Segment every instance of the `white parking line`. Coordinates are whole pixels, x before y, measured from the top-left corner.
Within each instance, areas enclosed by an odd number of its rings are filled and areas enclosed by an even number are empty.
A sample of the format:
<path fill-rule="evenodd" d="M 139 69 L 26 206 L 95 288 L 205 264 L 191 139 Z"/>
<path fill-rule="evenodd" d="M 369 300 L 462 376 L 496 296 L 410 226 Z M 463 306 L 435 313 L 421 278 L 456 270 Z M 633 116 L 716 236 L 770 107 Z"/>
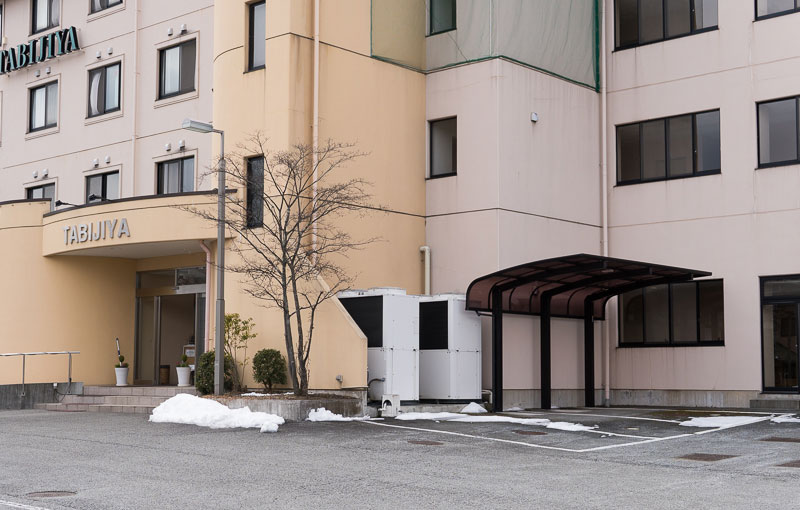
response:
<path fill-rule="evenodd" d="M 667 423 L 680 423 L 680 420 L 673 420 L 650 418 L 625 416 L 594 414 L 579 413 L 557 412 L 548 412 L 543 412 L 532 413 L 524 412 L 505 412 L 502 414 L 509 414 L 527 416 L 539 416 L 551 414 L 556 415 L 567 415 L 577 417 L 585 416 L 594 417 L 616 418 L 625 419 L 645 421 L 651 421 Z"/>
<path fill-rule="evenodd" d="M 37 507 L 15 502 L 0 500 L 0 506 L 4 506 L 9 508 L 13 508 L 25 510 L 49 510 L 42 507 Z"/>

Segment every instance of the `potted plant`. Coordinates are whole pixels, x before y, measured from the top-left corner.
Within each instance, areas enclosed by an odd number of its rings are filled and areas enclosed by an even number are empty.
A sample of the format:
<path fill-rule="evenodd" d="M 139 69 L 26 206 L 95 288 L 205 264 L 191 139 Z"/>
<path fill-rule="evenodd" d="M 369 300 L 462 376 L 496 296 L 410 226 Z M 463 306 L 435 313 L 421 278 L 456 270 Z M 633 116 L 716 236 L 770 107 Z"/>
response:
<path fill-rule="evenodd" d="M 118 356 L 119 362 L 115 365 L 116 381 L 116 386 L 127 386 L 128 370 L 128 364 L 125 360 L 125 358 L 122 354 Z"/>
<path fill-rule="evenodd" d="M 188 357 L 184 353 L 181 358 L 181 362 L 176 368 L 178 380 L 178 386 L 183 387 L 190 386 L 190 374 L 191 370 L 187 362 Z"/>

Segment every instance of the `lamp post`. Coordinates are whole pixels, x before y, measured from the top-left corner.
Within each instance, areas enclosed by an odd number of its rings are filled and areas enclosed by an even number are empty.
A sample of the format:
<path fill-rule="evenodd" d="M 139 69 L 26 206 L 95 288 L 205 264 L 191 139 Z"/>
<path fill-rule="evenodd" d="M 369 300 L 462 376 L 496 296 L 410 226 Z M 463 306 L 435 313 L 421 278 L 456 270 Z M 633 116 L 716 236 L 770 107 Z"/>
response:
<path fill-rule="evenodd" d="M 224 282 L 225 213 L 225 166 L 224 143 L 224 131 L 213 128 L 212 124 L 189 119 L 185 119 L 182 124 L 183 129 L 201 133 L 217 133 L 221 135 L 220 156 L 218 174 L 218 217 L 217 250 L 216 318 L 215 343 L 214 390 L 215 394 L 220 395 L 224 393 L 224 339 L 225 317 Z"/>

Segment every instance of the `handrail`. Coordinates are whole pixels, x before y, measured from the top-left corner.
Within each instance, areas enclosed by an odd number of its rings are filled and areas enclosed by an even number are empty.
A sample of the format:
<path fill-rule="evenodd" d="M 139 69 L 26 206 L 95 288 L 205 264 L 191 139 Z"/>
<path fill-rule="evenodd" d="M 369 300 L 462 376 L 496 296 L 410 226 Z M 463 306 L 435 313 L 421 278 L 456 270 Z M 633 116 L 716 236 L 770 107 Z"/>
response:
<path fill-rule="evenodd" d="M 72 379 L 72 354 L 80 354 L 80 351 L 50 351 L 46 352 L 38 352 L 16 353 L 0 353 L 0 357 L 22 356 L 22 390 L 21 397 L 24 398 L 26 394 L 25 389 L 25 380 L 26 358 L 27 356 L 50 355 L 68 355 L 68 388 L 71 387 Z"/>

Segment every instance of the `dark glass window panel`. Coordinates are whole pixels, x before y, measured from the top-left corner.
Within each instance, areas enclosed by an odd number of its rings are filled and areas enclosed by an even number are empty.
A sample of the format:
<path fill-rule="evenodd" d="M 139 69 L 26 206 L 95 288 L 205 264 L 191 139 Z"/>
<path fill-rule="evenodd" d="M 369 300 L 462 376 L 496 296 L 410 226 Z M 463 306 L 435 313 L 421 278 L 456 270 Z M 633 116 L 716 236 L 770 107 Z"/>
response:
<path fill-rule="evenodd" d="M 176 270 L 175 278 L 177 286 L 190 285 L 201 285 L 206 283 L 206 275 L 204 267 L 192 267 L 188 268 L 180 268 Z"/>
<path fill-rule="evenodd" d="M 60 0 L 33 0 L 32 5 L 32 32 L 34 33 L 43 31 L 55 27 L 59 25 L 59 16 Z"/>
<path fill-rule="evenodd" d="M 759 17 L 791 11 L 795 9 L 795 0 L 757 0 L 757 17 Z"/>
<path fill-rule="evenodd" d="M 110 172 L 112 173 L 100 174 L 87 177 L 86 182 L 86 203 L 92 203 L 107 200 L 115 200 L 119 198 L 119 172 Z"/>
<path fill-rule="evenodd" d="M 665 161 L 666 152 L 665 141 L 665 124 L 664 119 L 642 123 L 642 180 L 659 179 L 664 178 L 666 174 Z"/>
<path fill-rule="evenodd" d="M 181 160 L 181 179 L 180 192 L 190 192 L 194 190 L 194 158 L 188 158 Z"/>
<path fill-rule="evenodd" d="M 623 47 L 638 44 L 639 40 L 639 25 L 638 0 L 616 0 L 615 3 L 616 47 Z"/>
<path fill-rule="evenodd" d="M 718 0 L 694 0 L 695 10 L 694 29 L 697 30 L 714 27 L 718 26 Z"/>
<path fill-rule="evenodd" d="M 266 35 L 266 5 L 263 1 L 250 5 L 250 19 L 249 50 L 249 69 L 256 69 L 265 66 L 265 53 L 266 49 L 265 45 Z"/>
<path fill-rule="evenodd" d="M 120 64 L 115 64 L 105 68 L 105 111 L 107 112 L 117 110 L 119 109 L 120 78 Z"/>
<path fill-rule="evenodd" d="M 419 306 L 419 334 L 420 350 L 444 350 L 448 349 L 448 301 L 435 301 L 433 302 L 421 302 Z"/>
<path fill-rule="evenodd" d="M 798 121 L 797 116 L 797 99 L 793 98 L 760 104 L 758 108 L 759 136 L 759 164 L 765 164 L 792 161 L 798 159 L 797 138 Z"/>
<path fill-rule="evenodd" d="M 264 204 L 264 160 L 263 156 L 248 159 L 247 190 L 247 226 L 251 228 L 259 227 L 263 225 Z"/>
<path fill-rule="evenodd" d="M 100 202 L 102 200 L 103 192 L 103 175 L 95 175 L 87 178 L 87 182 L 86 191 L 87 195 L 86 198 L 86 203 Z"/>
<path fill-rule="evenodd" d="M 447 175 L 452 175 L 457 173 L 457 118 L 451 118 L 437 121 L 430 122 L 431 136 L 430 173 L 432 177 Z"/>
<path fill-rule="evenodd" d="M 645 288 L 645 342 L 650 343 L 667 343 L 669 340 L 669 318 L 668 285 L 658 285 Z"/>
<path fill-rule="evenodd" d="M 644 341 L 643 320 L 643 292 L 638 290 L 622 294 L 621 300 L 620 343 L 640 343 Z"/>
<path fill-rule="evenodd" d="M 436 33 L 456 29 L 456 0 L 430 0 L 430 33 Z"/>
<path fill-rule="evenodd" d="M 720 132 L 720 110 L 696 114 L 696 128 L 697 172 L 717 171 L 721 169 Z"/>
<path fill-rule="evenodd" d="M 785 304 L 763 304 L 762 309 L 762 349 L 764 386 L 768 389 L 796 389 L 798 385 L 798 309 L 797 303 Z"/>
<path fill-rule="evenodd" d="M 106 180 L 104 192 L 104 197 L 108 200 L 117 200 L 119 197 L 119 172 L 113 172 L 105 175 Z"/>
<path fill-rule="evenodd" d="M 699 290 L 699 307 L 700 315 L 699 319 L 700 333 L 700 341 L 724 341 L 724 307 L 723 284 L 722 280 L 713 280 L 715 281 L 698 282 Z"/>
<path fill-rule="evenodd" d="M 341 303 L 368 339 L 368 348 L 383 347 L 383 300 L 382 296 L 367 296 L 369 297 L 347 298 L 341 298 Z"/>
<path fill-rule="evenodd" d="M 55 196 L 55 184 L 49 184 L 30 188 L 26 189 L 26 197 L 29 199 L 53 199 Z"/>
<path fill-rule="evenodd" d="M 620 126 L 617 129 L 618 182 L 637 180 L 641 179 L 641 162 L 640 133 L 639 124 L 632 124 L 634 125 Z"/>
<path fill-rule="evenodd" d="M 159 163 L 157 174 L 157 194 L 164 194 L 194 191 L 194 157 L 180 159 Z"/>
<path fill-rule="evenodd" d="M 57 125 L 58 103 L 58 82 L 48 84 L 30 90 L 30 108 L 29 131 L 33 131 L 53 127 Z"/>
<path fill-rule="evenodd" d="M 765 280 L 763 290 L 764 297 L 791 298 L 796 298 L 800 299 L 800 277 L 785 277 L 787 278 Z"/>
<path fill-rule="evenodd" d="M 668 120 L 669 148 L 669 176 L 684 176 L 693 174 L 694 159 L 693 152 L 693 124 L 691 115 L 669 118 Z"/>
<path fill-rule="evenodd" d="M 639 9 L 640 7 L 640 26 L 639 43 L 645 43 L 660 40 L 664 38 L 663 23 L 664 25 L 663 12 L 663 7 L 662 0 L 640 0 Z"/>
<path fill-rule="evenodd" d="M 181 86 L 180 91 L 183 93 L 194 91 L 196 57 L 196 40 L 192 38 L 192 40 L 182 44 L 181 47 L 181 67 L 180 74 Z"/>
<path fill-rule="evenodd" d="M 160 51 L 159 97 L 162 98 L 194 91 L 195 72 L 196 40 L 191 40 Z"/>
<path fill-rule="evenodd" d="M 681 35 L 687 34 L 691 32 L 691 0 L 664 0 L 667 19 L 666 21 L 667 37 L 675 37 Z"/>
<path fill-rule="evenodd" d="M 92 117 L 104 114 L 113 111 L 119 110 L 120 78 L 120 64 L 114 64 L 109 66 L 93 70 L 89 72 L 89 85 L 88 116 Z"/>
<path fill-rule="evenodd" d="M 674 343 L 685 343 L 689 342 L 693 343 L 697 341 L 697 288 L 695 283 L 681 283 L 679 284 L 673 284 L 671 288 L 672 300 L 672 331 Z"/>

